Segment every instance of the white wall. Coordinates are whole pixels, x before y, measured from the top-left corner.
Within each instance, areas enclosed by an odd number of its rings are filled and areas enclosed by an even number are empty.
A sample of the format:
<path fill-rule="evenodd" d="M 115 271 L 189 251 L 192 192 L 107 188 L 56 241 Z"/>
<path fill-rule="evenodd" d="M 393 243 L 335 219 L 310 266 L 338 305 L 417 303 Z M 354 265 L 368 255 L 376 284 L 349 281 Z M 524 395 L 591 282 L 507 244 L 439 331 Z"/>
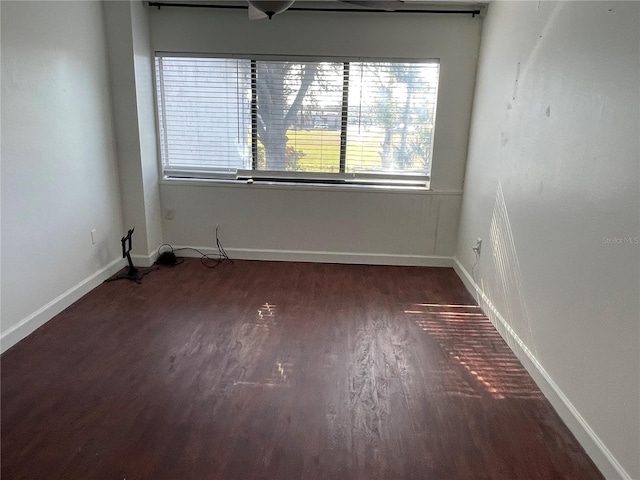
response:
<path fill-rule="evenodd" d="M 453 194 L 366 192 L 347 190 L 330 190 L 320 187 L 291 187 L 233 186 L 223 187 L 162 185 L 162 203 L 174 218 L 165 222 L 165 237 L 175 245 L 215 246 L 215 225 L 220 224 L 220 238 L 228 254 L 233 258 L 358 263 L 450 266 L 451 245 L 455 244 L 456 226 L 453 220 L 459 211 L 459 195 Z"/>
<path fill-rule="evenodd" d="M 2 350 L 6 349 L 96 285 L 119 266 L 120 250 L 121 212 L 112 127 L 102 11 L 98 2 L 3 2 L 1 7 L 2 104 L 2 233 L 1 252 L 2 274 Z M 92 244 L 90 231 L 96 228 L 96 245 Z"/>
<path fill-rule="evenodd" d="M 493 2 L 484 23 L 457 251 L 459 269 L 471 287 L 472 272 L 482 305 L 514 346 L 607 478 L 640 478 L 640 307 L 640 244 L 639 134 L 640 92 L 640 4 L 636 2 Z M 474 266 L 472 247 L 479 236 L 484 240 L 479 266 Z M 514 89 L 518 62 L 520 66 L 519 81 Z"/>
<path fill-rule="evenodd" d="M 469 16 L 325 13 L 289 11 L 269 21 L 248 21 L 246 11 L 164 8 L 150 11 L 151 47 L 157 51 L 228 53 L 255 53 L 402 58 L 440 58 L 441 69 L 432 176 L 433 193 L 429 195 L 325 190 L 314 188 L 271 188 L 246 185 L 233 187 L 161 184 L 164 240 L 173 244 L 208 247 L 214 245 L 212 232 L 216 223 L 221 224 L 221 237 L 230 254 L 245 258 L 267 258 L 327 261 L 374 261 L 384 263 L 440 264 L 442 256 L 450 257 L 454 251 L 467 147 L 468 131 L 482 19 Z"/>
<path fill-rule="evenodd" d="M 158 164 L 155 115 L 154 111 L 153 56 L 150 48 L 148 10 L 141 1 L 113 1 L 103 3 L 107 32 L 111 86 L 113 94 L 113 107 L 125 230 L 134 227 L 132 255 L 136 264 L 148 266 L 152 263 L 154 252 L 163 240 L 160 219 L 160 201 L 158 183 Z"/>
<path fill-rule="evenodd" d="M 153 75 L 154 65 L 154 55 L 150 45 L 149 10 L 142 1 L 134 1 L 130 3 L 133 38 L 133 50 L 136 82 L 137 114 L 139 126 L 140 144 L 140 156 L 141 160 L 147 240 L 147 249 L 146 254 L 153 257 L 153 253 L 163 241 L 163 235 L 161 221 L 160 195 L 158 182 L 159 178 L 158 148 L 155 109 L 155 84 Z"/>

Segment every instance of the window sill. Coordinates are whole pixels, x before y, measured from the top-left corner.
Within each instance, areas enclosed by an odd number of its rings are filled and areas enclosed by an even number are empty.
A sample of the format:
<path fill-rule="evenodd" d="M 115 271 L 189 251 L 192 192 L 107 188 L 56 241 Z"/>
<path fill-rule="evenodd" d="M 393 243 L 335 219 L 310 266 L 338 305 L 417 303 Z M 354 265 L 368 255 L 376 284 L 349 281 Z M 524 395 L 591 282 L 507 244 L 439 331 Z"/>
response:
<path fill-rule="evenodd" d="M 184 178 L 164 178 L 158 183 L 165 186 L 189 186 L 223 188 L 237 188 L 267 190 L 279 190 L 320 191 L 330 192 L 334 191 L 349 192 L 361 192 L 413 194 L 436 195 L 461 195 L 462 191 L 434 191 L 427 187 L 394 185 L 341 184 L 334 184 L 291 182 L 259 181 L 250 182 L 242 180 L 208 179 Z"/>

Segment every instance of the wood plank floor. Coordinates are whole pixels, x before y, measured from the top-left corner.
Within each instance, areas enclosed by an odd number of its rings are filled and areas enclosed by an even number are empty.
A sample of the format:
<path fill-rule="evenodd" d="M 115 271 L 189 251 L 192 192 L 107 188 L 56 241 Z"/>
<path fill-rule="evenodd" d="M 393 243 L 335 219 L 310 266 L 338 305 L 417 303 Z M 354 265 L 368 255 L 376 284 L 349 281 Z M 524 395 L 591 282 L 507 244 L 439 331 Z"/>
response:
<path fill-rule="evenodd" d="M 143 285 L 122 281 L 103 284 L 1 356 L 1 479 L 18 479 L 437 479 L 600 479 L 600 474 L 450 269 L 237 261 L 206 270 L 197 259 L 189 259 L 179 266 L 162 268 L 145 277 Z"/>

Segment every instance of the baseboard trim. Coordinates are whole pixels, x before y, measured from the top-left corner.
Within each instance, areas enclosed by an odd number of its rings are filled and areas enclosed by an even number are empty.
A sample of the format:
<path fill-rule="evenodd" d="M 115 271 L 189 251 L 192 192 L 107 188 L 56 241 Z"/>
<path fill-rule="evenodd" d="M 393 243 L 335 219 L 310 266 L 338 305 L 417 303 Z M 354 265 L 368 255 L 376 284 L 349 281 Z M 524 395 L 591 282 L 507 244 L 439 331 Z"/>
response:
<path fill-rule="evenodd" d="M 453 258 L 444 256 L 364 253 L 307 251 L 232 248 L 224 248 L 231 259 L 246 260 L 279 261 L 326 263 L 382 265 L 408 266 L 453 267 Z M 187 248 L 195 248 L 205 254 L 218 255 L 218 249 L 207 247 L 196 247 L 174 246 L 174 249 Z M 182 250 L 177 252 L 177 256 L 194 257 L 202 256 L 194 250 Z"/>
<path fill-rule="evenodd" d="M 124 259 L 116 259 L 94 273 L 66 291 L 13 326 L 0 334 L 0 352 L 3 353 L 33 332 L 73 303 L 116 273 L 124 266 Z"/>
<path fill-rule="evenodd" d="M 467 289 L 524 366 L 545 396 L 585 450 L 607 480 L 633 480 L 623 467 L 602 441 L 553 379 L 522 340 L 512 328 L 456 257 L 453 257 L 453 268 Z"/>
<path fill-rule="evenodd" d="M 159 255 L 158 251 L 159 249 L 157 248 L 148 255 L 131 254 L 132 261 L 135 266 L 142 267 L 149 267 L 153 265 L 156 261 Z"/>

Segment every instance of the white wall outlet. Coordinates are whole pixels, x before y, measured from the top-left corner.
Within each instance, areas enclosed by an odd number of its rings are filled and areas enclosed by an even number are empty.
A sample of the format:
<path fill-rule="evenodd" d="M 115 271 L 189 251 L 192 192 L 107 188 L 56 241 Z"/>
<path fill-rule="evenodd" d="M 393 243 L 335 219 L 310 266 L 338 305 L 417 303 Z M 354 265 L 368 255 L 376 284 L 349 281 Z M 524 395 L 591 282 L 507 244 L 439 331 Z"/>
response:
<path fill-rule="evenodd" d="M 481 238 L 477 238 L 477 240 L 476 245 L 471 249 L 478 255 L 480 255 L 481 252 L 482 240 Z"/>
<path fill-rule="evenodd" d="M 92 229 L 90 233 L 91 235 L 91 241 L 92 245 L 95 245 L 97 241 L 97 229 Z"/>

